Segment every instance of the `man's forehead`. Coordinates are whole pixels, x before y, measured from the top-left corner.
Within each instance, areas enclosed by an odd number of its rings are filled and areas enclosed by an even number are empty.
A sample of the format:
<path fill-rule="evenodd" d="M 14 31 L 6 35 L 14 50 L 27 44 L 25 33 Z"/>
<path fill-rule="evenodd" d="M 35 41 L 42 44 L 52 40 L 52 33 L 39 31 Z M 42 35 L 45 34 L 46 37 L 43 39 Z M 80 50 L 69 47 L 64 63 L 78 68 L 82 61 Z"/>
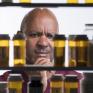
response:
<path fill-rule="evenodd" d="M 59 29 L 58 28 L 57 24 L 56 24 L 52 22 L 51 22 L 44 21 L 46 22 L 37 21 L 39 22 L 35 21 L 33 22 L 32 23 L 27 25 L 27 30 L 36 31 L 43 32 L 41 31 L 50 32 L 55 32 Z"/>
<path fill-rule="evenodd" d="M 27 23 L 32 25 L 33 24 L 39 25 L 37 24 L 43 24 L 41 25 L 46 24 L 52 23 L 51 24 L 51 25 L 55 25 L 53 24 L 57 25 L 57 23 L 52 17 L 46 16 L 39 16 L 35 17 L 32 19 L 27 20 L 30 21 Z"/>
<path fill-rule="evenodd" d="M 56 18 L 54 14 L 49 10 L 45 8 L 46 9 L 39 9 L 41 8 L 37 9 L 39 8 L 35 9 L 29 12 L 23 20 L 23 22 L 21 26 L 21 27 L 24 26 L 22 27 L 26 27 L 30 26 L 28 27 L 35 25 L 35 26 L 38 25 L 39 27 L 39 25 L 42 20 L 45 21 L 46 24 L 50 24 L 48 22 L 52 21 L 51 25 L 55 25 L 53 26 L 58 28 L 58 23 Z M 50 21 L 47 21 L 48 20 Z M 49 27 L 48 26 L 48 28 L 49 28 Z M 24 28 L 23 29 L 24 31 Z"/>

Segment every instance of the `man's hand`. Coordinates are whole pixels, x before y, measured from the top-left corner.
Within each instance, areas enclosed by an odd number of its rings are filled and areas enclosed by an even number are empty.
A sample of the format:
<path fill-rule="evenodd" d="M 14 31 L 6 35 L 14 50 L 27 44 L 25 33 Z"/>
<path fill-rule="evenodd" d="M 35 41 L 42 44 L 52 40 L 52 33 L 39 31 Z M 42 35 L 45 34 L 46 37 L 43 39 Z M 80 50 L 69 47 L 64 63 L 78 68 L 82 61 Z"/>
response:
<path fill-rule="evenodd" d="M 55 74 L 55 71 L 40 71 L 40 74 L 42 78 L 43 87 L 43 91 L 45 91 L 47 87 L 47 81 L 50 77 L 51 78 L 52 75 Z M 45 66 L 53 66 L 54 65 L 51 61 L 50 63 L 50 59 L 43 58 L 39 58 L 39 60 L 38 58 L 34 65 Z"/>
<path fill-rule="evenodd" d="M 42 80 L 43 88 L 43 92 L 46 90 L 47 86 L 47 81 L 50 77 L 51 78 L 52 75 L 55 74 L 55 71 L 47 71 L 49 70 L 45 71 L 40 71 L 36 70 L 38 71 L 30 71 L 26 72 L 29 76 L 30 79 L 32 75 L 33 76 L 41 76 Z M 49 61 L 51 60 L 44 58 L 40 58 L 38 59 L 37 60 L 34 65 L 41 66 L 53 66 L 53 63 Z"/>
<path fill-rule="evenodd" d="M 50 62 L 50 59 L 43 58 L 39 58 L 39 60 L 38 58 L 34 65 L 45 66 L 52 66 L 50 67 L 54 66 L 53 62 Z M 47 78 L 49 79 L 55 72 L 56 71 L 46 71 Z"/>
<path fill-rule="evenodd" d="M 50 59 L 42 58 L 38 58 L 34 64 L 34 65 L 47 66 L 53 66 L 54 65 L 53 62 L 50 62 Z"/>

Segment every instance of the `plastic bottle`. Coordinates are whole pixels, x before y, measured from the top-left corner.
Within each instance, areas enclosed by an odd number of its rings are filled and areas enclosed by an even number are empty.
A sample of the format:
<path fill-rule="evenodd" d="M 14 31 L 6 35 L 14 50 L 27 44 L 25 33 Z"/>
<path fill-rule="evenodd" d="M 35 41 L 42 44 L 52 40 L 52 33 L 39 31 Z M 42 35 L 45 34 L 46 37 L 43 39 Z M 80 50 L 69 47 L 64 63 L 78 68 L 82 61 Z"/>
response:
<path fill-rule="evenodd" d="M 65 42 L 66 38 L 65 35 L 55 35 L 54 40 L 54 66 L 59 67 L 63 67 L 65 63 Z"/>
<path fill-rule="evenodd" d="M 21 75 L 22 74 L 9 74 L 9 76 L 7 80 L 8 82 L 8 93 L 22 93 L 22 91 L 23 79 Z"/>
<path fill-rule="evenodd" d="M 16 35 L 15 34 L 13 38 L 14 46 L 14 66 L 24 66 L 26 63 L 26 42 L 24 34 L 20 31 L 18 31 Z"/>
<path fill-rule="evenodd" d="M 0 67 L 8 67 L 9 65 L 9 42 L 10 38 L 8 34 L 0 34 Z"/>
<path fill-rule="evenodd" d="M 50 82 L 50 93 L 64 93 L 64 83 L 63 76 L 60 74 L 56 74 L 52 76 Z"/>
<path fill-rule="evenodd" d="M 41 77 L 39 76 L 32 76 L 30 82 L 28 84 L 28 93 L 43 93 L 43 85 L 41 81 Z"/>

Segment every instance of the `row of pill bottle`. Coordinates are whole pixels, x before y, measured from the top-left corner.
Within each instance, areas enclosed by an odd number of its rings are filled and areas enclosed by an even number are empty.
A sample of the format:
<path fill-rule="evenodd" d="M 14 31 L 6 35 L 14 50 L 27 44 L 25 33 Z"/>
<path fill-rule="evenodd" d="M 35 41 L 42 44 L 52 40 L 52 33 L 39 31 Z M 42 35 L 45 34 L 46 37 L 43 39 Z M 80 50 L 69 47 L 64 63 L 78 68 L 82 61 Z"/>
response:
<path fill-rule="evenodd" d="M 88 49 L 89 41 L 87 35 L 70 35 L 68 40 L 68 44 L 69 50 L 68 49 L 69 53 L 68 51 L 69 56 L 68 54 L 69 58 L 69 67 L 77 67 L 75 66 L 80 67 L 84 67 L 88 65 Z M 65 63 L 65 48 L 66 44 L 65 46 L 66 42 L 66 39 L 64 35 L 55 35 L 54 40 L 54 65 L 58 67 L 61 66 L 62 67 L 66 65 L 64 65 Z"/>
<path fill-rule="evenodd" d="M 88 55 L 88 44 L 89 46 L 88 42 L 89 43 L 88 39 L 86 35 L 75 35 L 77 36 L 71 35 L 73 36 L 69 36 L 68 42 L 69 48 L 69 67 L 75 66 L 80 67 L 78 66 L 82 67 L 83 65 L 83 67 L 88 65 L 89 64 L 88 59 L 90 56 L 88 58 L 89 53 Z M 26 42 L 24 34 L 22 32 L 18 31 L 16 35 L 15 34 L 13 38 L 14 46 L 14 66 L 24 66 L 26 62 L 25 63 L 26 59 Z M 56 35 L 54 38 L 54 66 L 61 66 L 63 67 L 65 63 L 65 49 L 66 37 L 63 35 Z M 0 35 L 0 60 L 2 61 L 0 61 L 2 64 L 2 66 L 8 66 L 9 56 L 9 36 L 7 35 Z"/>
<path fill-rule="evenodd" d="M 22 77 L 21 74 L 17 74 L 13 73 L 14 74 L 9 74 L 9 76 L 7 80 L 8 84 L 7 83 L 8 87 L 7 85 L 8 90 L 7 88 L 8 93 L 22 93 L 23 83 L 24 82 Z M 28 83 L 27 81 L 27 93 L 43 93 L 43 85 L 41 80 L 43 79 L 39 76 L 31 76 L 31 77 L 29 81 Z M 6 93 L 6 92 L 5 91 L 5 93 Z"/>
<path fill-rule="evenodd" d="M 77 75 L 68 75 L 64 76 L 59 74 L 55 74 L 57 75 L 52 76 L 50 83 L 50 93 L 80 93 L 79 84 L 79 78 L 78 80 Z"/>
<path fill-rule="evenodd" d="M 73 35 L 69 36 L 69 66 L 71 67 L 75 67 L 75 66 L 79 67 L 83 67 L 88 66 L 88 55 L 89 41 L 87 35 Z M 71 37 L 73 38 L 70 38 Z"/>
<path fill-rule="evenodd" d="M 21 3 L 31 3 L 32 0 L 18 0 L 20 4 Z M 2 3 L 13 3 L 14 0 L 2 0 Z M 15 0 L 15 2 L 16 2 L 16 1 Z"/>
<path fill-rule="evenodd" d="M 15 34 L 13 38 L 14 50 L 14 66 L 24 66 L 26 62 L 25 63 L 26 59 L 26 43 L 25 38 L 22 32 L 18 31 L 17 34 Z M 9 46 L 10 42 L 9 44 L 10 38 L 8 34 L 0 34 L 0 67 L 8 67 L 9 65 L 9 52 L 10 44 Z"/>
<path fill-rule="evenodd" d="M 79 0 L 67 0 L 67 3 L 74 3 L 78 4 L 79 2 Z M 28 3 L 32 1 L 33 0 L 19 0 L 20 3 Z M 12 0 L 2 0 L 2 2 L 9 2 L 9 3 L 14 1 Z M 93 3 L 93 1 L 91 0 L 85 0 L 85 3 Z"/>

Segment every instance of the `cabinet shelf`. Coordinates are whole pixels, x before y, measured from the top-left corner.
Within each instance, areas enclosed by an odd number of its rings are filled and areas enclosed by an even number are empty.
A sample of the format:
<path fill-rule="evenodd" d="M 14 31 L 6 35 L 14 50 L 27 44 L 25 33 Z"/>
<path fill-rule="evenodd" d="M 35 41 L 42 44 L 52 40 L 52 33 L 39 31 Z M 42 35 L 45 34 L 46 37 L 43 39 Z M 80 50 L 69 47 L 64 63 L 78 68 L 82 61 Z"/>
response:
<path fill-rule="evenodd" d="M 31 71 L 41 70 L 39 71 L 46 70 L 78 70 L 82 71 L 87 70 L 93 70 L 93 67 L 49 67 L 45 66 L 47 67 L 43 66 L 44 67 L 38 66 L 32 66 L 28 67 L 0 67 L 0 70 L 11 70 L 22 71 L 20 70 L 25 71 L 30 71 L 33 70 Z"/>
<path fill-rule="evenodd" d="M 69 3 L 14 3 L 6 2 L 4 3 L 0 3 L 0 7 L 5 6 L 3 7 L 8 6 L 15 6 L 28 7 L 38 7 L 36 6 L 41 7 L 93 7 L 93 3 L 75 3 L 77 4 Z"/>

